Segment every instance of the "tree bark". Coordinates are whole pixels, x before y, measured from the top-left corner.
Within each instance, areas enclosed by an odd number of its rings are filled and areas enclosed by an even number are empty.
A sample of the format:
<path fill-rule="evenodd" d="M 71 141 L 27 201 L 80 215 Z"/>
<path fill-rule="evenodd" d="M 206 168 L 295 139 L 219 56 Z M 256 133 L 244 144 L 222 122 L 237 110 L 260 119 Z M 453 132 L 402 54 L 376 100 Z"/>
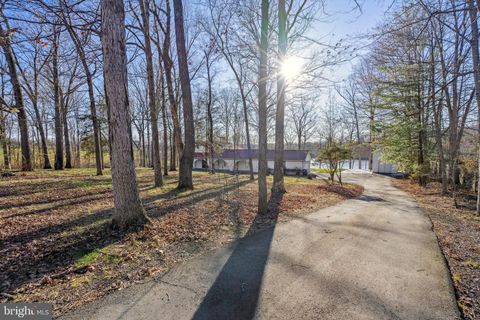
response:
<path fill-rule="evenodd" d="M 274 176 L 272 188 L 272 192 L 277 193 L 282 193 L 286 192 L 284 184 L 284 124 L 285 102 L 285 87 L 286 83 L 285 79 L 285 75 L 278 71 L 277 80 L 277 104 L 275 130 L 275 153 Z M 279 63 L 285 62 L 287 47 L 286 13 L 285 6 L 285 0 L 279 0 L 278 5 L 278 31 Z"/>
<path fill-rule="evenodd" d="M 54 104 L 55 148 L 55 157 L 54 170 L 64 170 L 63 153 L 63 118 L 62 113 L 58 71 L 58 44 L 59 36 L 58 31 L 56 25 L 53 28 L 53 40 L 52 47 L 53 45 L 52 56 L 52 77 L 54 93 Z"/>
<path fill-rule="evenodd" d="M 161 92 L 161 103 L 162 113 L 163 135 L 163 157 L 164 175 L 168 177 L 168 126 L 167 121 L 166 106 L 165 87 L 163 74 L 161 71 L 160 78 L 161 82 L 160 86 Z M 161 70 L 162 71 L 161 65 L 161 61 L 159 61 Z"/>
<path fill-rule="evenodd" d="M 5 169 L 11 169 L 10 161 L 9 156 L 9 151 L 6 132 L 6 116 L 2 110 L 0 108 L 0 141 L 2 145 L 3 158 L 4 166 Z M 5 87 L 4 74 L 0 72 L 1 82 L 1 96 L 4 100 L 5 96 Z"/>
<path fill-rule="evenodd" d="M 269 1 L 267 0 L 262 0 L 261 34 L 260 47 L 258 89 L 259 109 L 259 134 L 258 171 L 258 214 L 266 214 L 268 210 L 267 189 L 267 183 L 266 178 L 268 169 L 267 154 L 267 71 L 268 55 L 267 57 L 268 45 Z"/>
<path fill-rule="evenodd" d="M 41 145 L 43 160 L 43 169 L 52 169 L 52 168 L 48 154 L 48 150 L 47 141 L 44 128 L 42 122 L 42 121 L 38 107 L 38 100 L 36 99 L 31 101 L 34 111 L 37 123 L 38 133 L 39 131 Z"/>
<path fill-rule="evenodd" d="M 154 172 L 154 186 L 159 187 L 163 185 L 162 170 L 160 155 L 159 135 L 158 128 L 158 117 L 155 94 L 155 86 L 153 64 L 153 58 L 151 44 L 150 31 L 149 0 L 139 0 L 140 4 L 141 14 L 143 22 L 142 29 L 144 37 L 144 49 L 146 60 L 147 77 L 150 118 L 152 137 L 152 161 Z"/>
<path fill-rule="evenodd" d="M 2 145 L 3 158 L 4 166 L 5 169 L 11 169 L 9 158 L 9 153 L 7 140 L 6 131 L 6 124 L 5 117 L 6 117 L 3 112 L 3 111 L 0 110 L 0 141 Z"/>
<path fill-rule="evenodd" d="M 24 105 L 22 89 L 16 68 L 15 57 L 11 45 L 10 38 L 7 36 L 2 38 L 2 45 L 6 62 L 7 62 L 15 104 L 15 108 L 18 110 L 17 114 L 20 136 L 21 158 L 21 167 L 22 171 L 33 171 L 33 168 L 29 143 L 28 123 L 26 111 Z M 0 32 L 5 32 L 0 24 Z"/>
<path fill-rule="evenodd" d="M 185 42 L 182 0 L 174 0 L 174 6 L 176 41 L 177 53 L 181 86 L 183 106 L 184 126 L 184 147 L 181 154 L 180 163 L 178 189 L 193 189 L 192 170 L 195 143 L 195 138 L 193 116 L 193 111 L 191 91 L 190 80 Z"/>
<path fill-rule="evenodd" d="M 115 209 L 112 222 L 115 227 L 124 230 L 136 225 L 146 223 L 148 220 L 140 200 L 134 165 L 128 95 L 128 91 L 125 23 L 124 0 L 102 0 L 102 42 L 104 61 L 104 73 L 106 97 L 109 119 L 111 148 L 113 193 Z"/>
<path fill-rule="evenodd" d="M 433 40 L 431 46 L 430 69 L 430 96 L 432 109 L 434 117 L 435 140 L 437 149 L 439 164 L 439 173 L 441 181 L 442 189 L 441 193 L 444 195 L 448 192 L 448 179 L 446 175 L 443 141 L 442 136 L 442 118 L 443 94 L 437 102 L 435 88 L 435 51 L 436 47 Z"/>
<path fill-rule="evenodd" d="M 245 96 L 243 88 L 239 91 L 241 92 L 243 109 L 244 116 L 245 128 L 247 147 L 248 152 L 249 156 L 248 155 L 250 180 L 254 180 L 253 167 L 252 153 L 250 134 L 249 123 L 248 114 L 247 97 Z"/>
<path fill-rule="evenodd" d="M 61 99 L 62 103 L 61 105 L 62 109 L 64 137 L 65 145 L 65 168 L 70 169 L 73 167 L 72 162 L 72 156 L 70 138 L 67 113 L 68 111 L 68 104 L 63 98 L 62 100 Z"/>
<path fill-rule="evenodd" d="M 207 121 L 208 125 L 207 130 L 208 155 L 210 164 L 210 172 L 215 174 L 214 159 L 214 149 L 213 126 L 212 103 L 212 83 L 211 68 L 210 53 L 205 50 L 205 61 L 207 73 L 208 88 L 207 111 Z"/>
<path fill-rule="evenodd" d="M 155 43 L 157 48 L 158 58 L 159 75 L 159 79 L 160 101 L 162 114 L 163 136 L 163 165 L 164 175 L 168 177 L 168 122 L 166 108 L 165 83 L 162 55 L 163 57 L 162 50 L 160 43 L 160 37 L 158 33 L 159 21 L 155 20 L 155 30 L 157 30 L 157 39 Z M 154 10 L 154 15 L 158 13 Z"/>
<path fill-rule="evenodd" d="M 170 57 L 171 35 L 170 27 L 171 21 L 170 0 L 165 0 L 166 6 L 165 11 L 166 19 L 164 31 L 164 38 L 162 54 L 162 58 L 167 89 L 168 101 L 169 101 L 170 111 L 173 127 L 173 132 L 175 147 L 172 146 L 172 150 L 178 150 L 180 158 L 184 147 L 181 135 L 181 128 L 178 113 L 178 108 L 174 92 L 172 72 L 173 63 Z M 170 167 L 170 171 L 176 171 L 175 157 L 177 156 L 173 152 L 171 155 Z M 155 16 L 159 25 L 162 23 L 156 11 Z"/>

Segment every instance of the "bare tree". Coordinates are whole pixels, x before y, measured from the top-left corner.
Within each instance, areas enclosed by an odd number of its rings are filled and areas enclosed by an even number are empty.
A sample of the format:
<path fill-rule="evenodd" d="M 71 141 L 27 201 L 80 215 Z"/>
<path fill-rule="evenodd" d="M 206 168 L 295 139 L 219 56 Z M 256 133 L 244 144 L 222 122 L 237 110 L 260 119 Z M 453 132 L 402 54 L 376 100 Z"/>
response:
<path fill-rule="evenodd" d="M 246 90 L 246 67 L 244 66 L 245 62 L 240 58 L 238 48 L 232 48 L 231 39 L 232 38 L 229 24 L 231 21 L 236 10 L 227 6 L 220 9 L 218 13 L 215 13 L 215 6 L 212 0 L 209 1 L 209 6 L 211 21 L 211 30 L 208 26 L 204 28 L 207 30 L 216 43 L 217 46 L 221 52 L 235 77 L 239 90 L 242 101 L 246 141 L 248 153 L 249 169 L 250 179 L 254 180 L 250 128 L 248 109 L 248 90 Z M 255 39 L 257 43 L 259 39 Z"/>
<path fill-rule="evenodd" d="M 154 173 L 154 183 L 155 187 L 159 187 L 163 185 L 162 170 L 160 155 L 159 135 L 158 128 L 158 114 L 155 93 L 155 85 L 153 65 L 153 58 L 150 33 L 150 12 L 149 8 L 150 4 L 149 0 L 139 0 L 140 8 L 142 19 L 142 23 L 141 27 L 144 38 L 144 49 L 146 61 L 147 73 L 148 96 L 150 115 L 150 120 L 152 136 L 152 143 L 153 147 L 152 154 L 152 158 Z"/>
<path fill-rule="evenodd" d="M 345 102 L 347 107 L 346 112 L 347 110 L 351 114 L 355 131 L 356 141 L 357 144 L 361 144 L 360 124 L 359 106 L 358 95 L 358 85 L 355 78 L 350 77 L 342 88 L 337 88 L 336 90 L 338 94 Z M 358 167 L 361 170 L 361 157 L 359 152 Z"/>
<path fill-rule="evenodd" d="M 285 89 L 286 83 L 285 76 L 282 72 L 278 72 L 277 77 L 277 103 L 275 127 L 275 153 L 274 178 L 272 188 L 272 192 L 279 193 L 287 192 L 284 185 L 284 131 L 285 97 Z M 286 58 L 287 50 L 287 15 L 285 5 L 285 0 L 278 0 L 278 48 L 279 52 L 278 59 L 279 63 L 284 63 Z"/>
<path fill-rule="evenodd" d="M 3 14 L 3 8 L 0 8 L 0 14 L 4 20 L 5 28 L 0 22 L 0 41 L 8 67 L 13 93 L 18 121 L 20 132 L 20 139 L 22 171 L 32 171 L 33 167 L 29 142 L 28 126 L 26 110 L 25 109 L 23 97 L 23 91 L 16 67 L 16 59 L 11 44 L 10 38 L 9 36 L 12 31 L 9 26 L 8 21 Z M 5 102 L 2 97 L 2 104 L 5 104 Z"/>
<path fill-rule="evenodd" d="M 43 156 L 43 169 L 50 169 L 52 168 L 49 157 L 45 129 L 40 112 L 38 104 L 39 96 L 39 80 L 42 70 L 48 62 L 48 56 L 41 60 L 41 49 L 45 43 L 41 42 L 38 32 L 37 36 L 33 42 L 33 50 L 28 67 L 32 70 L 31 78 L 28 78 L 18 60 L 16 60 L 17 66 L 22 78 L 22 82 L 23 88 L 27 94 L 34 110 L 35 119 L 35 123 L 40 137 L 41 149 Z"/>
<path fill-rule="evenodd" d="M 314 129 L 317 123 L 315 108 L 313 104 L 309 103 L 302 98 L 298 103 L 291 103 L 289 108 L 290 112 L 290 118 L 292 121 L 297 140 L 297 149 L 300 150 L 305 146 L 306 142 L 313 134 Z"/>
<path fill-rule="evenodd" d="M 174 78 L 172 74 L 173 64 L 170 53 L 171 47 L 171 17 L 170 0 L 166 0 L 165 3 L 165 24 L 161 21 L 159 13 L 160 10 L 156 7 L 153 12 L 155 16 L 155 21 L 158 27 L 160 27 L 164 34 L 163 45 L 162 50 L 158 50 L 158 54 L 161 54 L 161 58 L 163 62 L 163 67 L 167 91 L 168 100 L 170 108 L 170 114 L 173 127 L 173 138 L 174 142 L 171 146 L 170 158 L 170 170 L 172 171 L 176 170 L 175 157 L 176 152 L 178 152 L 180 157 L 183 155 L 184 143 L 181 134 L 182 133 L 180 121 L 178 114 L 178 105 L 175 97 Z"/>
<path fill-rule="evenodd" d="M 96 175 L 102 175 L 102 168 L 101 137 L 100 127 L 98 119 L 95 98 L 93 75 L 90 69 L 85 50 L 84 43 L 81 37 L 74 28 L 69 13 L 71 12 L 65 0 L 59 0 L 61 7 L 60 14 L 58 15 L 61 19 L 75 47 L 79 59 L 82 65 L 86 79 L 88 90 L 90 113 L 93 129 L 93 138 L 95 151 Z M 86 33 L 82 31 L 86 40 L 90 31 Z M 49 5 L 43 4 L 47 9 Z"/>
<path fill-rule="evenodd" d="M 259 168 L 258 171 L 258 211 L 261 215 L 267 213 L 268 208 L 267 191 L 267 183 L 266 178 L 268 169 L 267 154 L 267 87 L 268 39 L 269 11 L 269 0 L 262 0 L 261 13 L 261 28 L 259 62 L 258 80 L 259 118 L 259 140 L 258 163 Z"/>
<path fill-rule="evenodd" d="M 54 112 L 55 134 L 55 161 L 54 166 L 55 170 L 64 170 L 63 153 L 63 143 L 64 145 L 63 137 L 63 118 L 62 114 L 61 101 L 60 91 L 59 76 L 58 55 L 59 39 L 59 32 L 57 27 L 53 25 L 53 30 L 52 53 L 51 57 L 52 67 L 52 81 L 54 92 L 54 106 L 55 114 Z"/>
<path fill-rule="evenodd" d="M 188 66 L 184 27 L 182 0 L 174 0 L 175 25 L 176 43 L 180 79 L 182 94 L 184 125 L 184 147 L 180 159 L 180 167 L 178 189 L 193 189 L 192 169 L 195 146 L 195 137 L 193 117 L 193 108 L 190 82 L 190 78 Z"/>
<path fill-rule="evenodd" d="M 102 41 L 104 61 L 104 72 L 106 97 L 108 108 L 110 132 L 112 167 L 112 176 L 115 211 L 113 218 L 113 225 L 121 229 L 125 229 L 140 224 L 144 224 L 148 220 L 140 200 L 136 179 L 133 157 L 132 143 L 127 86 L 127 67 L 125 27 L 125 13 L 123 0 L 102 0 Z"/>

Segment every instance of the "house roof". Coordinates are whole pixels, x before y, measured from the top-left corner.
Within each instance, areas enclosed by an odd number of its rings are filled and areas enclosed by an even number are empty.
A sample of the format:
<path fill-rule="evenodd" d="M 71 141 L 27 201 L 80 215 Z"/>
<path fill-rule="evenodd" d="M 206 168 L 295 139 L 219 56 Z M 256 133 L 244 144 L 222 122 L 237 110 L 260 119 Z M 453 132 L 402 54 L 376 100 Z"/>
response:
<path fill-rule="evenodd" d="M 243 160 L 248 159 L 251 152 L 251 155 L 252 159 L 258 159 L 258 149 L 251 149 L 251 151 L 247 149 L 226 149 L 221 153 L 216 153 L 213 158 L 222 159 L 232 159 Z M 305 161 L 309 153 L 309 150 L 284 150 L 284 161 Z M 275 157 L 275 150 L 267 150 L 267 160 L 273 161 Z M 206 158 L 207 154 L 202 152 L 198 152 L 193 156 L 196 158 Z"/>

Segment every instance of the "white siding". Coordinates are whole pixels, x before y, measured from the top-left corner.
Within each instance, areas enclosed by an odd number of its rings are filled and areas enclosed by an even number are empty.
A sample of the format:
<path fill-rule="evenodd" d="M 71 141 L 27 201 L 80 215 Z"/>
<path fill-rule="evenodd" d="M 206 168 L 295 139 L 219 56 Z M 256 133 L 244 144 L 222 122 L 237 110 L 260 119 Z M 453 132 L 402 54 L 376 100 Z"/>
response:
<path fill-rule="evenodd" d="M 215 168 L 218 170 L 232 171 L 237 170 L 244 172 L 249 171 L 249 166 L 248 159 L 235 160 L 231 159 L 214 159 Z M 310 172 L 310 161 L 285 161 L 285 168 L 288 170 L 307 170 L 307 172 Z M 202 159 L 194 159 L 193 168 L 196 169 L 202 169 Z M 252 159 L 253 171 L 258 174 L 258 159 Z M 268 164 L 268 170 L 274 170 L 274 161 L 269 159 Z"/>
<path fill-rule="evenodd" d="M 196 169 L 201 169 L 202 167 L 202 160 L 200 159 L 196 159 L 195 161 L 194 159 L 193 168 Z"/>
<path fill-rule="evenodd" d="M 398 172 L 396 168 L 393 164 L 381 162 L 381 155 L 377 152 L 373 153 L 372 170 L 375 173 L 393 174 Z"/>

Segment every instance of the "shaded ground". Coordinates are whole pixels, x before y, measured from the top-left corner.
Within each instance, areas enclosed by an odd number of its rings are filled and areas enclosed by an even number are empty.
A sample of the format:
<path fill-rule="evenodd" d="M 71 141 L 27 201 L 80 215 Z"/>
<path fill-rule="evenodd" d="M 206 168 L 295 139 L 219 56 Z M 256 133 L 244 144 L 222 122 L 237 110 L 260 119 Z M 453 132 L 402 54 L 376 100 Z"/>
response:
<path fill-rule="evenodd" d="M 416 184 L 406 180 L 398 180 L 394 183 L 401 188 L 411 193 L 416 199 L 420 207 L 424 209 L 433 223 L 433 229 L 437 235 L 440 246 L 448 262 L 457 295 L 457 302 L 466 319 L 480 319 L 480 217 L 476 216 L 474 211 L 475 205 L 475 196 L 472 200 L 466 195 L 461 196 L 459 200 L 459 208 L 455 208 L 452 198 L 440 195 L 440 185 L 435 183 L 430 183 L 427 188 L 421 188 Z"/>
<path fill-rule="evenodd" d="M 3 295 L 0 301 L 44 301 L 54 303 L 55 314 L 59 315 L 100 297 L 113 290 L 119 290 L 162 274 L 178 262 L 198 253 L 241 237 L 247 232 L 253 233 L 257 230 L 267 228 L 277 221 L 283 221 L 360 194 L 361 188 L 350 184 L 345 187 L 331 186 L 319 180 L 313 181 L 297 178 L 286 178 L 288 192 L 284 198 L 271 202 L 270 214 L 262 217 L 256 217 L 256 182 L 247 181 L 246 176 L 194 173 L 195 190 L 180 193 L 175 190 L 176 176 L 168 176 L 164 188 L 150 188 L 153 177 L 152 171 L 148 169 L 139 169 L 138 176 L 142 199 L 148 214 L 155 221 L 143 230 L 125 235 L 109 229 L 112 204 L 111 179 L 108 175 L 100 177 L 93 176 L 94 170 L 78 169 L 60 172 L 40 171 L 0 179 L 0 291 Z"/>
<path fill-rule="evenodd" d="M 267 319 L 289 320 L 294 319 L 313 319 L 332 320 L 345 319 L 368 320 L 406 319 L 425 320 L 455 320 L 460 318 L 448 271 L 428 218 L 408 194 L 391 186 L 390 178 L 374 175 L 346 175 L 345 179 L 365 186 L 364 195 L 273 226 L 219 249 L 215 249 L 177 265 L 168 272 L 144 284 L 135 285 L 127 289 L 115 292 L 104 298 L 66 315 L 61 319 L 120 320 L 194 319 L 199 320 L 232 319 L 238 320 Z M 280 199 L 272 199 L 271 212 L 275 217 Z"/>

